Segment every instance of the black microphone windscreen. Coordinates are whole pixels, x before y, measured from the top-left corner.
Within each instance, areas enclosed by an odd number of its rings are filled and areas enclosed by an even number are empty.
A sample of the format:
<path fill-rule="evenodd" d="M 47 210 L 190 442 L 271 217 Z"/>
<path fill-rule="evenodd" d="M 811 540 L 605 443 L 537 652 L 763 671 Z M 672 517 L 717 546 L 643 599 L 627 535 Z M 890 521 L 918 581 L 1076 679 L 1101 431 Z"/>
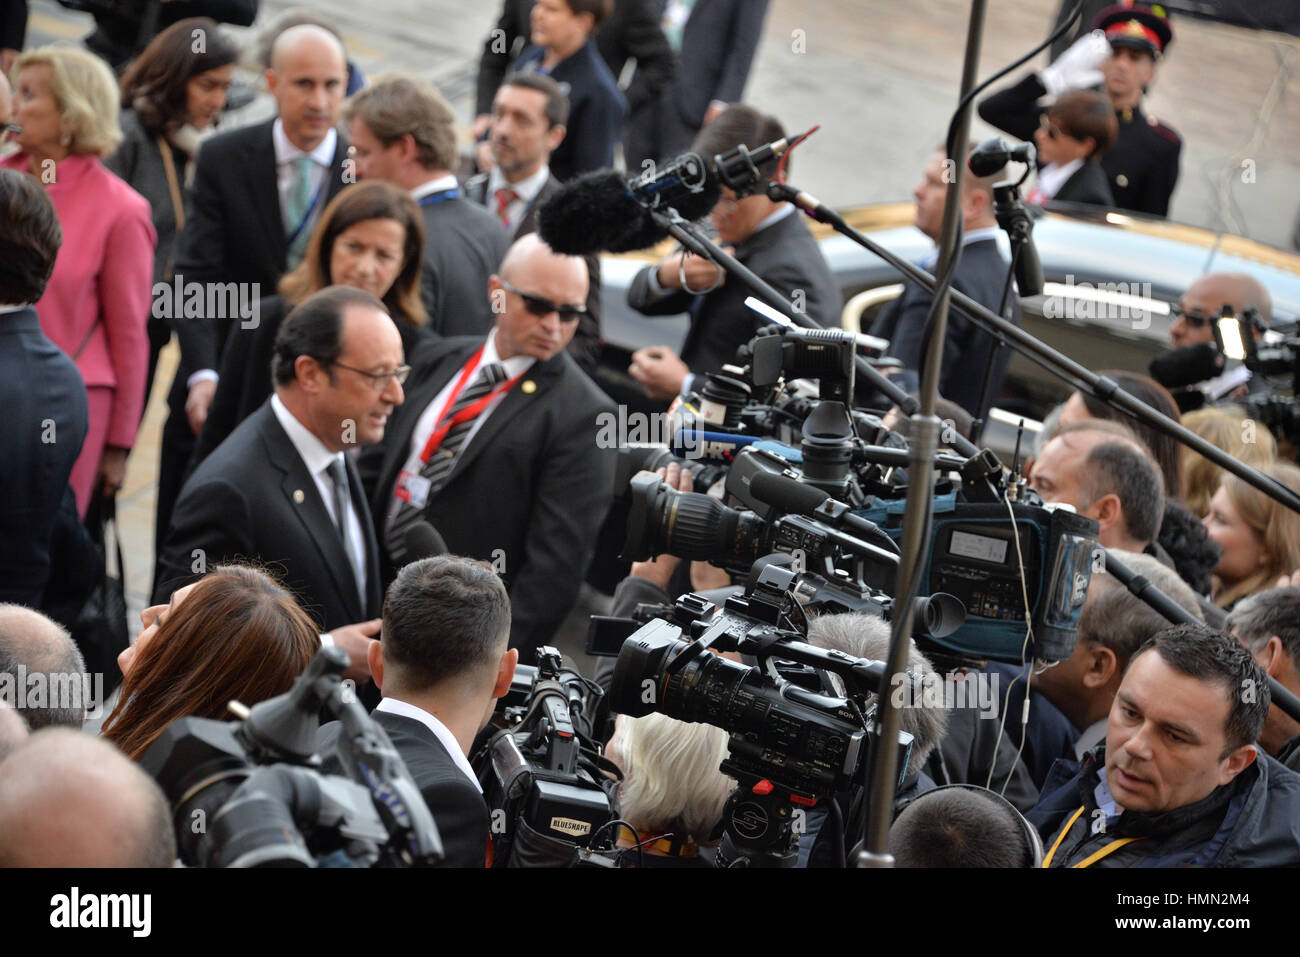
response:
<path fill-rule="evenodd" d="M 1168 389 L 1176 389 L 1196 384 L 1215 377 L 1222 373 L 1225 360 L 1213 342 L 1203 342 L 1170 350 L 1152 359 L 1149 365 L 1150 376 Z"/>
<path fill-rule="evenodd" d="M 448 549 L 444 540 L 429 522 L 423 521 L 418 521 L 411 526 L 406 534 L 404 543 L 411 562 L 447 553 Z"/>
<path fill-rule="evenodd" d="M 1030 297 L 1039 295 L 1043 291 L 1044 279 L 1042 267 L 1033 237 L 1031 232 L 1023 241 L 1016 261 L 1015 272 L 1018 292 L 1021 297 Z"/>
<path fill-rule="evenodd" d="M 601 170 L 584 174 L 561 186 L 538 209 L 538 231 L 541 237 L 554 251 L 563 255 L 586 255 L 614 249 L 633 234 L 644 235 L 650 219 L 640 205 L 629 196 L 625 179 L 617 171 Z M 654 245 L 655 239 L 645 245 Z M 661 229 L 659 239 L 665 234 Z"/>
<path fill-rule="evenodd" d="M 761 471 L 754 475 L 750 484 L 750 490 L 755 498 L 788 514 L 797 514 L 802 515 L 810 513 L 830 497 L 826 492 L 774 472 Z"/>

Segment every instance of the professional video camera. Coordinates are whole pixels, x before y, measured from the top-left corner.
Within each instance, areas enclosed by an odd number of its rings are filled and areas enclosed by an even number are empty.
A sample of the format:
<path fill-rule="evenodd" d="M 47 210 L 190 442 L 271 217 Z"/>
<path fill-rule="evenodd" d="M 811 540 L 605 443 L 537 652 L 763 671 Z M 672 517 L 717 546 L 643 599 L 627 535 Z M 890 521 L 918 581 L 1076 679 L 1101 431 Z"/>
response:
<path fill-rule="evenodd" d="M 806 644 L 807 619 L 797 594 L 798 576 L 788 567 L 768 562 L 756 565 L 745 593 L 728 598 L 720 610 L 700 594 L 683 595 L 666 617 L 651 619 L 626 640 L 618 658 L 610 690 L 610 707 L 635 718 L 655 711 L 680 720 L 712 724 L 729 732 L 729 754 L 719 768 L 738 782 L 724 813 L 725 829 L 715 862 L 720 866 L 793 866 L 796 857 L 797 819 L 805 809 L 866 785 L 865 775 L 876 734 L 873 696 L 880 686 L 884 665 Z M 912 736 L 899 733 L 900 781 L 906 774 Z M 715 652 L 735 652 L 756 658 L 757 666 L 739 665 Z"/>
<path fill-rule="evenodd" d="M 573 670 L 563 666 L 559 650 L 546 645 L 538 650 L 538 666 L 518 666 L 510 691 L 502 700 L 498 717 L 506 726 L 495 732 L 473 758 L 491 813 L 494 867 L 557 867 L 578 865 L 615 866 L 614 829 L 608 827 L 616 818 L 602 771 L 617 769 L 602 757 L 592 723 L 603 689 Z"/>
<path fill-rule="evenodd" d="M 311 867 L 323 862 L 360 866 L 431 866 L 443 857 L 442 845 L 431 814 L 415 782 L 382 727 L 369 716 L 341 675 L 348 666 L 347 654 L 337 647 L 324 647 L 286 693 L 244 710 L 241 722 L 224 722 L 187 716 L 169 725 L 141 758 L 140 765 L 155 778 L 171 803 L 181 861 L 192 867 Z M 338 718 L 342 727 L 336 752 L 348 777 L 320 773 L 316 746 L 321 708 Z"/>

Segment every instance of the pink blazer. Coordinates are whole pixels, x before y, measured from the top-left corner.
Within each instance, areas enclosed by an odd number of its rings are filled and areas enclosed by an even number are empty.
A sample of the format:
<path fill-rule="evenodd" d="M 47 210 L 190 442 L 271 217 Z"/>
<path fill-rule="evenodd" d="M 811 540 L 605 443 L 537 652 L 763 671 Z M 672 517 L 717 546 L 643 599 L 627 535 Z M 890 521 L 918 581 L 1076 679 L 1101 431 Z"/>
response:
<path fill-rule="evenodd" d="M 75 360 L 86 386 L 112 388 L 114 392 L 106 443 L 119 448 L 132 448 L 146 396 L 144 392 L 149 352 L 147 322 L 151 309 L 154 250 L 157 242 L 149 202 L 108 169 L 93 155 L 76 155 L 59 162 L 47 187 L 62 229 L 63 242 L 45 292 L 35 305 L 44 334 Z M 31 172 L 29 156 L 20 151 L 0 164 L 22 172 Z"/>

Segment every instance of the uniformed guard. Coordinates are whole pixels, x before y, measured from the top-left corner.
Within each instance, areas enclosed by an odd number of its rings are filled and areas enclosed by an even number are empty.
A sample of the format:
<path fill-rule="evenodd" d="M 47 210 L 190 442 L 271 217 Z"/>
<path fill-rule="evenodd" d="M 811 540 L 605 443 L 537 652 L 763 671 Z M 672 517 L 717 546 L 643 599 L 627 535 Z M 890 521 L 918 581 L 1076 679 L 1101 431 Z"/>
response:
<path fill-rule="evenodd" d="M 1045 109 L 1039 102 L 1045 95 L 1057 96 L 1066 91 L 1103 85 L 1115 108 L 1119 129 L 1115 143 L 1101 158 L 1117 208 L 1165 217 L 1178 175 L 1182 140 L 1174 130 L 1142 111 L 1141 100 L 1156 75 L 1157 64 L 1173 39 L 1172 26 L 1163 8 L 1135 4 L 1130 0 L 1103 9 L 1093 23 L 1093 32 L 1079 39 L 1048 67 L 983 100 L 977 109 L 981 118 L 1023 141 L 1031 139 Z"/>

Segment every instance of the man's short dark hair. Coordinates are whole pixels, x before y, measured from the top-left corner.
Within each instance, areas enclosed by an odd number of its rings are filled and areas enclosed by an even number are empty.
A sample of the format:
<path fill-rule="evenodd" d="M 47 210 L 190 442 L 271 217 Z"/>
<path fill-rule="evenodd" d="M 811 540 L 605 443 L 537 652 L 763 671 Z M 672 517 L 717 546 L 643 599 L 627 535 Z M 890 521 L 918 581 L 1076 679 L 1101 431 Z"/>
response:
<path fill-rule="evenodd" d="M 1300 670 L 1300 587 L 1293 586 L 1266 590 L 1244 598 L 1228 614 L 1225 628 L 1244 642 L 1252 654 L 1260 652 L 1271 637 L 1277 636 L 1296 668 Z"/>
<path fill-rule="evenodd" d="M 62 703 L 61 707 L 26 705 L 18 709 L 18 700 L 9 700 L 33 732 L 47 727 L 64 726 L 80 730 L 84 724 L 86 708 L 92 703 L 85 700 L 86 687 L 81 678 L 86 671 L 83 655 L 64 627 L 36 611 L 15 605 L 0 605 L 0 674 L 10 675 L 16 692 L 22 666 L 24 676 L 44 675 L 48 706 Z M 78 705 L 63 699 L 64 692 L 77 695 Z"/>
<path fill-rule="evenodd" d="M 1118 123 L 1113 106 L 1105 93 L 1089 90 L 1075 90 L 1063 94 L 1048 108 L 1047 117 L 1065 134 L 1079 140 L 1091 137 L 1094 141 L 1094 148 L 1087 158 L 1099 157 L 1109 149 L 1118 135 Z"/>
<path fill-rule="evenodd" d="M 387 591 L 383 611 L 382 648 L 386 670 L 395 666 L 405 691 L 424 691 L 445 681 L 489 666 L 498 660 L 509 633 L 511 618 L 509 597 L 503 583 L 488 563 L 446 554 L 406 564 Z"/>
<path fill-rule="evenodd" d="M 296 380 L 295 362 L 301 356 L 313 357 L 323 368 L 329 368 L 337 361 L 343 350 L 342 333 L 344 315 L 348 307 L 356 305 L 370 307 L 389 315 L 388 310 L 381 301 L 369 293 L 354 287 L 337 285 L 328 287 L 310 296 L 291 311 L 277 331 L 271 363 L 272 386 L 288 385 Z"/>
<path fill-rule="evenodd" d="M 31 176 L 12 170 L 0 169 L 0 304 L 13 305 L 33 303 L 41 298 L 53 269 L 63 239 L 56 211 L 45 189 Z"/>
<path fill-rule="evenodd" d="M 777 119 L 745 104 L 734 104 L 727 109 L 698 133 L 691 150 L 701 155 L 710 165 L 714 156 L 727 152 L 742 144 L 752 149 L 762 145 L 785 137 L 785 130 Z M 779 161 L 777 157 L 757 166 L 763 177 L 769 179 L 775 176 Z M 790 170 L 790 160 L 786 161 L 786 171 Z"/>
<path fill-rule="evenodd" d="M 566 124 L 569 116 L 569 99 L 563 88 L 550 76 L 538 73 L 522 73 L 516 72 L 506 76 L 501 86 L 514 86 L 529 89 L 543 93 L 546 97 L 545 114 L 549 128 Z"/>
<path fill-rule="evenodd" d="M 1021 868 L 1032 866 L 1035 849 L 1025 826 L 1014 808 L 991 793 L 965 787 L 946 787 L 923 794 L 905 807 L 890 828 L 888 845 L 898 867 L 921 868 L 951 867 L 972 868 Z"/>
<path fill-rule="evenodd" d="M 1202 625 L 1182 624 L 1169 627 L 1153 636 L 1130 658 L 1130 665 L 1149 650 L 1154 649 L 1169 667 L 1183 674 L 1203 681 L 1216 683 L 1225 689 L 1230 708 L 1225 728 L 1226 744 L 1223 757 L 1242 746 L 1256 741 L 1263 727 L 1271 702 L 1267 676 L 1241 644 L 1227 635 Z"/>
<path fill-rule="evenodd" d="M 1118 423 L 1092 419 L 1060 426 L 1056 438 L 1089 431 L 1111 434 L 1116 438 L 1100 442 L 1093 446 L 1083 461 L 1078 486 L 1083 500 L 1077 503 L 1078 508 L 1085 509 L 1107 494 L 1116 494 L 1123 508 L 1126 534 L 1135 541 L 1150 542 L 1156 540 L 1164 515 L 1165 490 L 1162 475 L 1154 459 L 1130 430 Z"/>

